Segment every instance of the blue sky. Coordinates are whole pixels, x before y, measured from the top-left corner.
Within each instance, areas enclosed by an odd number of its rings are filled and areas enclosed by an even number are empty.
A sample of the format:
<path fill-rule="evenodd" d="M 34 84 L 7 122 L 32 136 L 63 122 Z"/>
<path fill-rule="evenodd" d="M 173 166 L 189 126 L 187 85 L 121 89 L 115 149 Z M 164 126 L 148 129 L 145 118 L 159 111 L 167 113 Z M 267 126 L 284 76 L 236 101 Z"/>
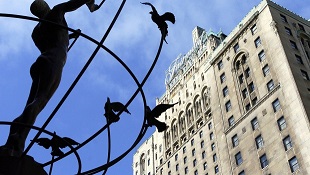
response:
<path fill-rule="evenodd" d="M 110 56 L 102 50 L 98 54 L 66 101 L 47 128 L 51 132 L 56 131 L 58 135 L 70 137 L 81 143 L 105 124 L 104 111 L 103 107 L 108 96 L 113 101 L 120 101 L 125 103 L 136 89 L 135 83 L 121 65 Z M 148 1 L 155 5 L 160 14 L 170 10 L 176 17 L 176 25 L 169 24 L 169 36 L 166 38 L 169 44 L 164 44 L 159 61 L 144 88 L 149 106 L 155 107 L 155 97 L 160 97 L 165 91 L 164 79 L 166 70 L 171 62 L 181 53 L 185 55 L 192 46 L 191 33 L 195 26 L 199 26 L 207 30 L 211 29 L 215 32 L 222 31 L 228 35 L 231 31 L 254 6 L 260 3 L 260 0 L 228 0 L 184 1 L 167 0 L 163 1 Z M 36 23 L 17 19 L 0 18 L 1 29 L 0 36 L 0 121 L 11 121 L 22 112 L 27 99 L 31 83 L 29 68 L 40 53 L 31 40 L 31 32 Z M 120 17 L 104 44 L 119 56 L 132 70 L 141 81 L 148 70 L 156 53 L 160 39 L 160 33 L 155 24 L 151 21 L 149 13 L 151 9 L 149 6 L 141 5 L 139 1 L 127 1 Z M 35 126 L 41 126 L 67 90 L 94 50 L 96 46 L 80 37 L 77 42 L 69 53 L 66 65 L 63 72 L 62 82 L 52 99 L 38 117 Z M 121 1 L 111 1 L 107 0 L 100 10 L 90 14 L 85 6 L 66 15 L 68 24 L 72 28 L 81 29 L 83 33 L 100 40 L 107 28 Z M 112 139 L 112 159 L 118 156 L 130 147 L 139 132 L 143 119 L 143 107 L 141 98 L 139 94 L 128 108 L 132 115 L 122 114 L 120 122 L 111 125 Z M 81 170 L 87 170 L 105 163 L 107 151 L 107 134 L 105 132 L 90 144 L 78 151 L 84 163 Z M 0 13 L 12 13 L 32 16 L 29 11 L 30 0 L 0 1 Z M 310 20 L 310 5 L 308 0 L 276 0 L 275 2 Z M 78 167 L 74 155 L 55 163 L 54 174 L 75 174 Z M 132 157 L 136 150 L 135 148 L 127 157 L 114 166 L 110 168 L 107 174 L 116 175 L 132 174 Z M 50 159 L 49 151 L 34 144 L 29 154 L 42 163 Z M 8 126 L 0 126 L 0 145 L 4 144 L 9 130 Z M 151 127 L 143 140 L 147 139 L 156 129 Z M 58 0 L 46 1 L 52 6 L 64 1 Z M 36 132 L 32 132 L 27 140 L 30 140 Z"/>

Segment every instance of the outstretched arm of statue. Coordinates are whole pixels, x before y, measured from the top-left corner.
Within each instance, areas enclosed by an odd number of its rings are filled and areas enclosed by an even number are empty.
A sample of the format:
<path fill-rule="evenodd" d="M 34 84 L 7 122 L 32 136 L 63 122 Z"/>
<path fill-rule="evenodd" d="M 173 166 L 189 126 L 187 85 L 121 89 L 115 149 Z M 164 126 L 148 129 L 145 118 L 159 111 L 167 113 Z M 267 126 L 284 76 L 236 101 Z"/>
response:
<path fill-rule="evenodd" d="M 79 8 L 83 5 L 86 4 L 91 12 L 93 12 L 98 9 L 99 6 L 95 4 L 95 1 L 93 0 L 70 0 L 68 1 L 57 5 L 53 8 L 58 8 L 64 12 L 64 13 L 73 11 Z"/>

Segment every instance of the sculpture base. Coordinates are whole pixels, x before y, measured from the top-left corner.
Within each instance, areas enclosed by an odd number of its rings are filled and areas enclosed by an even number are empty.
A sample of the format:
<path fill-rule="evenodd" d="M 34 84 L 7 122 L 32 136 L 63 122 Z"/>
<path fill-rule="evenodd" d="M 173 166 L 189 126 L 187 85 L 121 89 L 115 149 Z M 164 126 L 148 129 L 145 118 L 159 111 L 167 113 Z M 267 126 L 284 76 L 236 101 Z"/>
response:
<path fill-rule="evenodd" d="M 26 156 L 22 158 L 9 156 L 1 156 L 0 154 L 0 175 L 46 175 L 48 174 L 44 171 L 43 167 L 30 156 Z"/>

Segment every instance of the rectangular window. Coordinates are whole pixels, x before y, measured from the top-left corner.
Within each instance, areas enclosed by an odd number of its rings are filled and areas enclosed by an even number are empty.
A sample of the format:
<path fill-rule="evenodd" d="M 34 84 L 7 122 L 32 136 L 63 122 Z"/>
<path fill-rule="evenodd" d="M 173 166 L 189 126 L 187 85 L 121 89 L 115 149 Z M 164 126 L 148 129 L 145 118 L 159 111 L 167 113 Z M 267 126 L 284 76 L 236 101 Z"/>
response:
<path fill-rule="evenodd" d="M 259 125 L 257 117 L 253 118 L 251 121 L 252 129 L 255 130 L 259 128 Z"/>
<path fill-rule="evenodd" d="M 257 27 L 255 23 L 251 28 L 250 30 L 251 30 L 252 35 L 254 35 L 257 31 Z"/>
<path fill-rule="evenodd" d="M 286 16 L 285 16 L 281 14 L 280 15 L 282 22 L 288 23 Z"/>
<path fill-rule="evenodd" d="M 223 67 L 223 62 L 224 61 L 220 60 L 217 65 L 218 66 L 218 70 L 221 70 Z"/>
<path fill-rule="evenodd" d="M 217 155 L 215 153 L 213 156 L 213 162 L 216 162 L 217 160 Z"/>
<path fill-rule="evenodd" d="M 286 121 L 283 115 L 282 117 L 281 117 L 277 120 L 278 126 L 280 131 L 284 130 L 286 127 Z"/>
<path fill-rule="evenodd" d="M 255 140 L 257 149 L 259 149 L 263 147 L 264 143 L 263 144 L 263 139 L 261 135 L 260 135 L 256 137 Z"/>
<path fill-rule="evenodd" d="M 198 175 L 198 170 L 195 170 L 194 175 Z"/>
<path fill-rule="evenodd" d="M 255 87 L 252 81 L 248 86 L 249 90 L 250 94 L 251 93 L 255 90 Z"/>
<path fill-rule="evenodd" d="M 303 70 L 301 70 L 302 77 L 306 80 L 309 80 L 309 77 L 307 72 Z"/>
<path fill-rule="evenodd" d="M 237 166 L 241 165 L 243 161 L 242 156 L 240 152 L 238 152 L 235 156 L 235 158 Z"/>
<path fill-rule="evenodd" d="M 290 44 L 292 49 L 296 49 L 297 50 L 298 49 L 296 43 L 295 42 L 290 40 Z"/>
<path fill-rule="evenodd" d="M 192 139 L 191 142 L 191 146 L 195 145 L 194 144 L 194 139 Z"/>
<path fill-rule="evenodd" d="M 202 149 L 204 146 L 204 141 L 201 141 L 200 145 Z"/>
<path fill-rule="evenodd" d="M 285 31 L 288 35 L 292 36 L 292 33 L 290 29 L 286 27 L 285 26 Z"/>
<path fill-rule="evenodd" d="M 242 95 L 244 99 L 248 96 L 248 92 L 246 88 L 242 90 Z"/>
<path fill-rule="evenodd" d="M 183 149 L 183 154 L 187 153 L 186 152 L 186 146 L 184 146 Z"/>
<path fill-rule="evenodd" d="M 167 162 L 167 167 L 170 168 L 170 161 Z"/>
<path fill-rule="evenodd" d="M 176 171 L 180 170 L 179 169 L 179 164 L 177 164 L 176 167 Z"/>
<path fill-rule="evenodd" d="M 208 125 L 208 126 L 209 131 L 212 127 L 212 123 L 211 121 Z"/>
<path fill-rule="evenodd" d="M 262 169 L 266 167 L 267 165 L 268 167 L 268 162 L 266 154 L 264 154 L 260 157 L 260 161 L 261 167 Z"/>
<path fill-rule="evenodd" d="M 179 160 L 178 159 L 178 154 L 175 154 L 175 161 Z"/>
<path fill-rule="evenodd" d="M 207 163 L 205 161 L 203 165 L 204 170 L 208 169 L 207 168 Z"/>
<path fill-rule="evenodd" d="M 200 131 L 199 133 L 199 137 L 202 138 L 203 136 L 203 131 Z"/>
<path fill-rule="evenodd" d="M 244 75 L 242 74 L 240 75 L 239 75 L 238 79 L 239 77 L 239 82 L 241 85 L 244 81 Z"/>
<path fill-rule="evenodd" d="M 188 163 L 187 162 L 187 157 L 186 155 L 183 159 L 184 164 Z"/>
<path fill-rule="evenodd" d="M 214 168 L 215 173 L 216 175 L 219 171 L 219 168 L 217 164 Z"/>
<path fill-rule="evenodd" d="M 267 87 L 268 91 L 272 91 L 270 90 L 274 89 L 274 83 L 272 79 L 267 83 Z"/>
<path fill-rule="evenodd" d="M 245 107 L 246 111 L 249 111 L 251 107 L 250 103 L 248 103 Z"/>
<path fill-rule="evenodd" d="M 195 149 L 193 149 L 192 152 L 192 156 L 195 156 Z"/>
<path fill-rule="evenodd" d="M 194 159 L 193 162 L 193 167 L 195 167 L 197 163 L 196 159 Z"/>
<path fill-rule="evenodd" d="M 233 124 L 235 123 L 234 116 L 231 116 L 228 120 L 229 126 L 235 125 Z"/>
<path fill-rule="evenodd" d="M 233 48 L 234 48 L 234 52 L 237 53 L 238 52 L 240 48 L 239 49 L 239 44 L 237 44 L 239 43 L 235 44 Z"/>
<path fill-rule="evenodd" d="M 222 91 L 223 91 L 223 95 L 225 98 L 228 94 L 228 88 L 229 87 L 225 86 Z"/>
<path fill-rule="evenodd" d="M 245 71 L 245 77 L 248 78 L 249 77 L 251 73 L 250 68 L 247 68 Z"/>
<path fill-rule="evenodd" d="M 206 154 L 204 150 L 202 153 L 202 158 L 203 160 L 206 156 Z"/>
<path fill-rule="evenodd" d="M 298 55 L 295 54 L 296 60 L 298 63 L 303 64 L 302 58 Z"/>
<path fill-rule="evenodd" d="M 211 146 L 211 150 L 214 151 L 216 146 L 215 147 L 215 143 L 212 143 Z"/>
<path fill-rule="evenodd" d="M 290 136 L 289 135 L 287 136 L 283 139 L 283 143 L 286 151 L 293 147 L 293 146 Z"/>
<path fill-rule="evenodd" d="M 298 162 L 296 157 L 295 156 L 289 160 L 289 162 L 290 168 L 292 173 L 299 169 L 299 167 Z"/>
<path fill-rule="evenodd" d="M 263 49 L 261 52 L 260 51 L 258 55 L 260 62 L 264 60 L 265 60 L 265 53 Z"/>
<path fill-rule="evenodd" d="M 256 38 L 254 42 L 257 49 L 260 45 L 261 47 L 261 40 L 259 36 L 258 38 Z"/>
<path fill-rule="evenodd" d="M 268 65 L 269 64 L 265 65 L 262 69 L 264 76 L 267 76 L 270 72 L 270 70 Z"/>
<path fill-rule="evenodd" d="M 232 137 L 232 141 L 233 147 L 239 146 L 238 145 L 239 143 L 237 134 L 236 134 Z"/>
<path fill-rule="evenodd" d="M 210 134 L 210 140 L 213 140 L 214 139 L 214 135 L 212 131 Z"/>
<path fill-rule="evenodd" d="M 227 112 L 229 112 L 231 109 L 232 108 L 230 100 L 229 101 L 225 103 L 226 111 Z"/>
<path fill-rule="evenodd" d="M 272 104 L 274 112 L 276 112 L 280 110 L 280 108 L 281 108 L 279 99 L 276 99 L 276 100 L 272 102 Z"/>
<path fill-rule="evenodd" d="M 226 78 L 225 73 L 221 74 L 220 77 L 221 83 L 225 82 Z"/>
<path fill-rule="evenodd" d="M 252 101 L 252 105 L 254 106 L 257 102 L 258 100 L 256 96 Z"/>
<path fill-rule="evenodd" d="M 186 168 L 184 170 L 186 175 L 188 172 L 188 167 L 184 167 Z"/>

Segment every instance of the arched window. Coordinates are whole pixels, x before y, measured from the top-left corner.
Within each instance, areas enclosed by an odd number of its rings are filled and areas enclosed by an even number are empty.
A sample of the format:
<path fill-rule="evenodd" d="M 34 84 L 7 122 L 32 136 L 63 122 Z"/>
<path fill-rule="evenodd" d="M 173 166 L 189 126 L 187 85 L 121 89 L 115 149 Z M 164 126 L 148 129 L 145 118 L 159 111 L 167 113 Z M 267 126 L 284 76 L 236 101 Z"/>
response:
<path fill-rule="evenodd" d="M 140 174 L 145 174 L 145 167 L 146 169 L 145 164 L 145 160 L 146 158 L 144 153 L 143 153 L 140 158 Z"/>
<path fill-rule="evenodd" d="M 208 109 L 210 106 L 210 88 L 206 87 L 205 87 L 202 92 L 203 107 L 206 109 Z"/>
<path fill-rule="evenodd" d="M 178 133 L 179 135 L 178 128 L 177 121 L 178 120 L 174 119 L 171 125 L 172 131 L 172 138 L 174 141 L 178 139 Z"/>

